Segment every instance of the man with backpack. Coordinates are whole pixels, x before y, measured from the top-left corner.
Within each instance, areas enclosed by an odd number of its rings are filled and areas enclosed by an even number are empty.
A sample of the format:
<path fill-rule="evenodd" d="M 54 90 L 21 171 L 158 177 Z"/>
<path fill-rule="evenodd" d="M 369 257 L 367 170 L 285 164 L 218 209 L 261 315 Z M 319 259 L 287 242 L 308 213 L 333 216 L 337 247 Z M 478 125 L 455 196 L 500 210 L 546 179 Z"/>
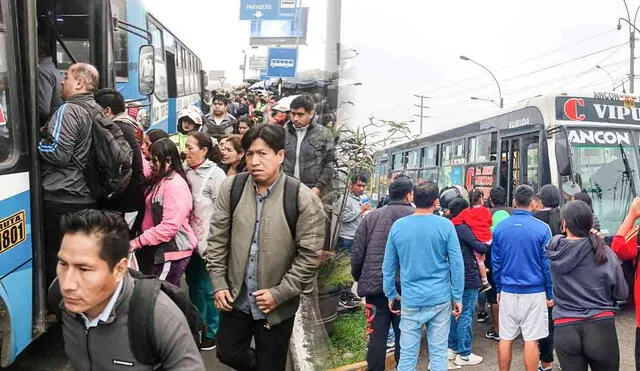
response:
<path fill-rule="evenodd" d="M 320 254 L 324 241 L 324 211 L 319 198 L 307 187 L 294 178 L 286 175 L 280 168 L 284 158 L 285 133 L 282 127 L 275 125 L 259 125 L 250 129 L 241 140 L 246 154 L 248 173 L 241 173 L 226 179 L 221 185 L 214 210 L 205 258 L 214 289 L 216 307 L 221 311 L 217 348 L 220 361 L 238 370 L 285 370 L 289 343 L 301 295 L 312 283 L 320 263 Z M 255 338 L 255 349 L 250 348 L 251 338 Z"/>
<path fill-rule="evenodd" d="M 60 94 L 65 101 L 52 116 L 47 124 L 38 147 L 42 160 L 43 209 L 45 241 L 45 267 L 47 284 L 52 282 L 56 275 L 57 254 L 62 236 L 59 227 L 60 218 L 63 214 L 97 206 L 96 200 L 85 175 L 84 169 L 90 161 L 90 151 L 92 144 L 92 117 L 82 106 L 73 103 L 84 102 L 95 105 L 93 93 L 98 85 L 98 73 L 94 66 L 79 62 L 69 67 L 61 84 Z"/>
<path fill-rule="evenodd" d="M 121 93 L 114 89 L 108 88 L 97 90 L 94 96 L 96 101 L 104 110 L 104 116 L 112 120 L 121 130 L 125 139 L 132 151 L 132 164 L 131 168 L 132 172 L 131 179 L 127 188 L 120 194 L 108 200 L 100 206 L 109 209 L 125 213 L 125 219 L 130 224 L 131 235 L 135 236 L 139 233 L 145 206 L 144 190 L 143 187 L 144 178 L 142 166 L 142 153 L 140 147 L 143 135 L 143 130 L 141 125 L 133 118 L 125 112 L 125 100 Z"/>
<path fill-rule="evenodd" d="M 123 368 L 129 370 L 174 370 L 205 371 L 205 367 L 186 317 L 195 311 L 183 292 L 181 300 L 178 288 L 151 278 L 135 279 L 128 270 L 127 256 L 129 248 L 128 228 L 121 216 L 114 212 L 89 209 L 63 216 L 60 223 L 63 237 L 58 257 L 57 280 L 48 293 L 50 306 L 58 314 L 61 320 L 66 354 L 76 370 L 102 370 Z"/>
<path fill-rule="evenodd" d="M 61 239 L 59 224 L 61 216 L 67 213 L 95 207 L 98 201 L 102 203 L 123 192 L 129 185 L 132 173 L 131 169 L 133 153 L 120 128 L 109 119 L 104 116 L 102 107 L 95 102 L 93 94 L 98 85 L 99 77 L 96 67 L 85 63 L 76 63 L 69 67 L 61 84 L 61 97 L 66 101 L 56 111 L 47 124 L 38 147 L 43 160 L 42 173 L 44 229 L 45 237 L 45 270 L 48 285 L 55 278 L 56 258 Z"/>

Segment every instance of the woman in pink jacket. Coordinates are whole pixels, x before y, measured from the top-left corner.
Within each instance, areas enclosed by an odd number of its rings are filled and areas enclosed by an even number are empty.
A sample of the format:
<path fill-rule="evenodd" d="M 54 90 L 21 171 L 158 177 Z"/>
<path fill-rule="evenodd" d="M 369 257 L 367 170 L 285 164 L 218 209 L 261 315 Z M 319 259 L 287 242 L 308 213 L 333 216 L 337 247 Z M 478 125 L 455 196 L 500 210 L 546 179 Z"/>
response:
<path fill-rule="evenodd" d="M 151 145 L 150 150 L 151 159 L 150 163 L 151 171 L 147 188 L 145 192 L 146 198 L 145 214 L 142 224 L 142 234 L 129 242 L 132 250 L 139 250 L 138 257 L 141 270 L 145 273 L 150 274 L 178 286 L 193 251 L 196 247 L 198 241 L 190 226 L 189 221 L 193 206 L 191 191 L 175 144 L 169 139 L 160 139 Z"/>

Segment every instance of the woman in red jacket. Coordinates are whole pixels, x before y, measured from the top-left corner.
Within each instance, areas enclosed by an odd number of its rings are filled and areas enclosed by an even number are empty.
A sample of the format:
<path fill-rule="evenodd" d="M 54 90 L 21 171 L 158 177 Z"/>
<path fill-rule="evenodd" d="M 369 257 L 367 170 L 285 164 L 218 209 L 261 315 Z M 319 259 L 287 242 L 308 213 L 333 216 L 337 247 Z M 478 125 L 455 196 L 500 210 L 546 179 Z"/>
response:
<path fill-rule="evenodd" d="M 640 197 L 634 199 L 627 215 L 612 241 L 611 247 L 620 260 L 632 260 L 636 263 L 638 256 L 638 247 L 640 244 L 638 240 L 638 232 L 639 226 L 633 225 L 640 216 Z M 636 332 L 635 357 L 636 369 L 640 369 L 640 302 L 640 277 L 638 269 L 636 265 L 636 269 L 633 287 L 634 287 L 634 298 L 636 313 Z"/>

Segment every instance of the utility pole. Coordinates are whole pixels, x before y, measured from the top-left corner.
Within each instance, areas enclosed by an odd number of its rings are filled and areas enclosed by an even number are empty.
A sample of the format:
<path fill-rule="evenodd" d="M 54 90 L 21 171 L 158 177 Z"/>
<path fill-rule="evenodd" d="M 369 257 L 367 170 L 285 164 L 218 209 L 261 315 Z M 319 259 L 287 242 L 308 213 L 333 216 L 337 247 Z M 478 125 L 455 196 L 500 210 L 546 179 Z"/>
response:
<path fill-rule="evenodd" d="M 424 109 L 427 108 L 431 108 L 429 107 L 424 105 L 424 100 L 426 99 L 430 99 L 430 97 L 422 95 L 423 94 L 415 94 L 414 96 L 418 98 L 420 98 L 420 104 L 415 104 L 415 106 L 420 108 L 420 114 L 418 115 L 413 115 L 420 118 L 420 136 L 424 135 L 423 134 L 423 119 L 425 118 L 429 118 L 429 116 L 425 116 L 424 113 Z"/>

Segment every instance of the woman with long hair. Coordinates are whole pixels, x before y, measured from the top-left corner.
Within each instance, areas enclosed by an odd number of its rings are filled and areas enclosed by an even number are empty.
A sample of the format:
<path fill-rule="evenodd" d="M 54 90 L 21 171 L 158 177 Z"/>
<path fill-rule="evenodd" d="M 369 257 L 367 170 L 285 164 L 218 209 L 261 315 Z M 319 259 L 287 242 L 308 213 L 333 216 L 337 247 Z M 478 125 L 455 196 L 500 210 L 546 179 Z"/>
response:
<path fill-rule="evenodd" d="M 241 143 L 241 136 L 237 135 L 228 135 L 220 146 L 220 151 L 222 164 L 221 168 L 224 170 L 226 175 L 229 176 L 246 171 L 245 153 Z"/>
<path fill-rule="evenodd" d="M 150 148 L 152 144 L 161 139 L 165 138 L 169 138 L 169 134 L 160 129 L 151 129 L 144 134 L 143 139 L 141 146 L 141 151 L 143 155 L 142 160 L 143 175 L 147 178 L 150 176 L 151 172 L 149 161 L 151 159 Z"/>
<path fill-rule="evenodd" d="M 186 281 L 189 288 L 189 294 L 192 302 L 198 310 L 208 330 L 200 345 L 200 350 L 212 350 L 215 346 L 215 338 L 218 328 L 218 312 L 214 303 L 214 289 L 203 259 L 207 243 L 213 211 L 219 188 L 226 175 L 211 159 L 214 149 L 213 143 L 209 135 L 202 132 L 197 132 L 189 135 L 186 142 L 186 163 L 185 170 L 187 179 L 191 185 L 192 196 L 194 203 L 194 209 L 190 224 L 198 240 L 197 250 L 191 257 L 186 269 Z"/>
<path fill-rule="evenodd" d="M 139 250 L 138 258 L 143 272 L 150 274 L 175 285 L 179 286 L 181 277 L 197 244 L 197 239 L 189 223 L 189 219 L 193 208 L 190 187 L 176 146 L 169 138 L 163 138 L 152 144 L 150 148 L 150 167 L 151 171 L 145 192 L 145 213 L 142 223 L 142 234 L 130 241 L 131 251 Z"/>
<path fill-rule="evenodd" d="M 553 319 L 555 326 L 555 348 L 563 371 L 586 371 L 589 367 L 594 371 L 619 369 L 619 348 L 614 317 L 619 308 L 615 301 L 627 299 L 628 287 L 620 263 L 611 249 L 605 245 L 604 241 L 593 228 L 593 214 L 591 209 L 585 202 L 578 200 L 569 202 L 561 208 L 561 227 L 566 236 L 557 234 L 545 248 L 552 276 L 555 301 L 553 312 Z"/>

